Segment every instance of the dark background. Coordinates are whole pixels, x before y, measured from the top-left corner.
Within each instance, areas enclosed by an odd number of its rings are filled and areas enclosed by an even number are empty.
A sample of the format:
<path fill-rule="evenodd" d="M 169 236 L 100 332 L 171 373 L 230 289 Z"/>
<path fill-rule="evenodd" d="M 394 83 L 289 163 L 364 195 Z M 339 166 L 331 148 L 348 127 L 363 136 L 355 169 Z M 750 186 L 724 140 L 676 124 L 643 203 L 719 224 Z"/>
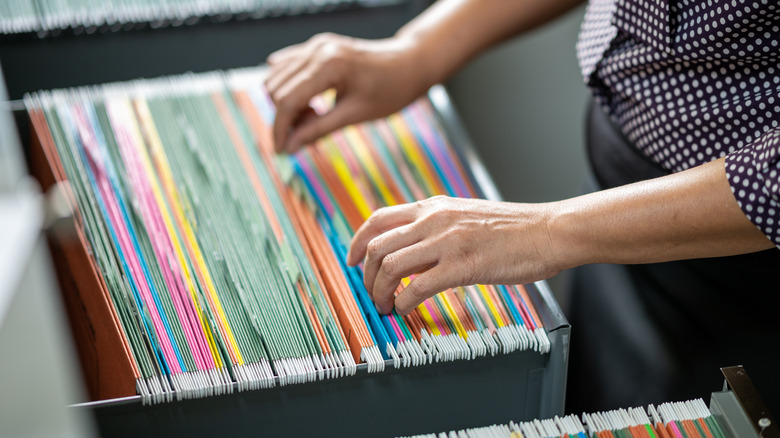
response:
<path fill-rule="evenodd" d="M 10 99 L 20 99 L 25 92 L 183 73 L 189 71 L 198 72 L 256 65 L 262 63 L 270 53 L 285 46 L 304 41 L 314 34 L 327 31 L 368 38 L 389 37 L 401 26 L 424 9 L 430 2 L 423 0 L 405 0 L 396 5 L 366 7 L 355 5 L 320 13 L 215 22 L 206 19 L 196 23 L 152 29 L 148 24 L 118 31 L 100 30 L 91 34 L 64 31 L 60 35 L 40 38 L 33 34 L 5 36 L 0 41 L 0 56 Z"/>

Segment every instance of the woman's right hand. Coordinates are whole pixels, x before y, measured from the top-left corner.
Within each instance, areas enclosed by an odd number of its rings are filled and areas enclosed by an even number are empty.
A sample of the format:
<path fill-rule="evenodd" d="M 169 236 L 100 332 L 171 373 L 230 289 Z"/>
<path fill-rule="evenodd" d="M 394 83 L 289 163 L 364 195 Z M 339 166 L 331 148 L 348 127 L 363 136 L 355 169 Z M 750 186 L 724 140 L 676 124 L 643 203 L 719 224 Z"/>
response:
<path fill-rule="evenodd" d="M 288 47 L 273 53 L 268 59 L 270 73 L 266 81 L 266 86 L 277 110 L 273 131 L 276 151 L 290 153 L 330 132 L 347 125 L 386 116 L 401 109 L 427 90 L 430 85 L 426 79 L 420 60 L 416 59 L 418 52 L 412 39 L 399 37 L 377 40 L 367 40 L 327 33 L 314 36 L 305 43 Z M 308 104 L 314 96 L 332 88 L 336 90 L 336 102 L 334 107 L 324 114 L 317 114 Z"/>

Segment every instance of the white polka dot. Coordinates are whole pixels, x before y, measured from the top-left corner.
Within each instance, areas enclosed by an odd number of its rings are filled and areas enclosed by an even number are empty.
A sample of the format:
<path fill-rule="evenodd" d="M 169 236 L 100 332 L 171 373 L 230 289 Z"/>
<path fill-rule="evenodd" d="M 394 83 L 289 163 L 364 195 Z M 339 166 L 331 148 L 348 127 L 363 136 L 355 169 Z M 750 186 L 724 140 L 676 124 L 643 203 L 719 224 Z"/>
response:
<path fill-rule="evenodd" d="M 756 224 L 756 218 L 771 225 L 780 222 L 773 207 L 780 205 L 780 105 L 778 101 L 780 82 L 777 47 L 780 43 L 780 13 L 774 1 L 743 3 L 722 2 L 716 6 L 711 2 L 671 2 L 669 12 L 653 3 L 640 0 L 590 0 L 577 49 L 583 74 L 601 104 L 605 106 L 629 139 L 644 154 L 666 169 L 676 172 L 725 156 L 728 179 L 739 205 Z M 780 230 L 773 226 L 767 236 L 780 243 Z M 674 31 L 666 26 L 670 21 L 677 24 Z"/>

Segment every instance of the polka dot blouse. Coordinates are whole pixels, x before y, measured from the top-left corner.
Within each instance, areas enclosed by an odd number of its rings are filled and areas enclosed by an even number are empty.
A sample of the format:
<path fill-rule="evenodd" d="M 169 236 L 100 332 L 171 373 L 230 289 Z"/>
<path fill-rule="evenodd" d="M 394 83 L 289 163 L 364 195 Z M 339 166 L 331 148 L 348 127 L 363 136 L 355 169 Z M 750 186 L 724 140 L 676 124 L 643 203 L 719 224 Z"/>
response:
<path fill-rule="evenodd" d="M 738 204 L 746 215 L 776 246 L 780 247 L 780 2 L 776 0 L 592 0 L 588 6 L 577 46 L 578 57 L 584 79 L 602 105 L 640 152 L 669 171 L 678 172 L 725 156 L 727 176 Z"/>

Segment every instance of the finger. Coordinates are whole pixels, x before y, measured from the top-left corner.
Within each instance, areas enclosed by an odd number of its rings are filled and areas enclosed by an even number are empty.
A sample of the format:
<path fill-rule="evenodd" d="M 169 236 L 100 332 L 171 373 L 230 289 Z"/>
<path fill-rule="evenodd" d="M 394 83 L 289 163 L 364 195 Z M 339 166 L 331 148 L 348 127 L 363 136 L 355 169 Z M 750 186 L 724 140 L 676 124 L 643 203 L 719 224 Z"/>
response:
<path fill-rule="evenodd" d="M 277 82 L 290 76 L 290 71 L 294 72 L 300 69 L 302 65 L 312 62 L 318 62 L 318 55 L 325 51 L 325 46 L 344 38 L 334 34 L 326 33 L 322 33 L 314 36 L 305 42 L 281 49 L 269 55 L 268 62 L 271 67 L 271 76 L 275 77 L 270 84 L 278 86 Z M 287 69 L 287 72 L 283 77 L 279 75 Z"/>
<path fill-rule="evenodd" d="M 330 80 L 327 75 L 315 75 L 308 72 L 300 72 L 273 93 L 272 97 L 276 105 L 276 113 L 273 130 L 275 144 L 277 151 L 286 149 L 289 131 L 295 127 L 295 123 L 302 119 L 302 115 L 309 110 L 308 104 L 312 97 L 323 92 L 331 87 Z"/>
<path fill-rule="evenodd" d="M 429 245 L 419 243 L 389 254 L 385 257 L 376 274 L 372 290 L 372 295 L 378 310 L 382 313 L 389 313 L 394 305 L 394 294 L 402 278 L 408 277 L 413 274 L 420 272 L 437 263 L 438 259 L 438 252 Z"/>
<path fill-rule="evenodd" d="M 377 236 L 368 243 L 366 259 L 363 267 L 364 271 L 364 283 L 370 294 L 374 286 L 377 273 L 385 261 L 386 258 L 400 250 L 411 246 L 417 243 L 421 240 L 421 236 L 415 235 L 413 226 L 408 224 L 390 230 Z"/>
<path fill-rule="evenodd" d="M 289 139 L 292 134 L 295 130 L 298 125 L 308 123 L 309 120 L 320 117 L 317 113 L 311 106 L 307 106 L 299 115 L 299 119 L 293 123 L 293 127 L 288 132 L 288 140 L 286 140 L 286 144 L 283 148 L 281 147 L 274 149 L 279 153 L 283 152 L 289 154 L 293 153 L 298 150 L 302 146 L 310 142 L 299 144 L 293 145 Z"/>
<path fill-rule="evenodd" d="M 287 140 L 286 151 L 292 151 L 296 150 L 302 146 L 311 143 L 325 135 L 347 125 L 365 120 L 365 111 L 360 110 L 365 106 L 356 99 L 346 98 L 338 100 L 333 109 L 318 117 L 314 118 L 309 118 L 305 122 L 295 124 L 294 129 L 290 134 Z"/>
<path fill-rule="evenodd" d="M 277 62 L 271 69 L 269 74 L 265 82 L 266 87 L 269 93 L 274 96 L 282 86 L 291 80 L 297 74 L 306 68 L 308 64 L 312 61 L 313 52 L 305 48 L 301 48 L 290 52 L 288 56 L 282 61 Z"/>
<path fill-rule="evenodd" d="M 306 43 L 302 43 L 298 44 L 287 46 L 272 53 L 267 57 L 266 61 L 271 67 L 275 64 L 283 63 L 301 49 Z"/>
<path fill-rule="evenodd" d="M 440 292 L 459 285 L 457 267 L 455 266 L 436 265 L 430 269 L 416 276 L 395 299 L 395 309 L 401 315 L 407 315 L 425 300 Z"/>
<path fill-rule="evenodd" d="M 416 217 L 415 209 L 415 204 L 401 204 L 393 206 L 384 207 L 375 211 L 357 231 L 353 237 L 347 257 L 347 263 L 351 266 L 357 265 L 366 255 L 368 242 L 369 242 L 379 235 L 397 227 L 411 223 Z"/>
<path fill-rule="evenodd" d="M 300 55 L 301 52 L 307 52 L 309 57 L 316 52 L 318 48 L 322 46 L 325 42 L 330 41 L 338 37 L 337 35 L 326 33 L 322 33 L 313 36 L 306 41 L 285 47 L 276 51 L 267 57 L 268 64 L 275 64 L 282 63 L 288 60 L 292 57 Z"/>

